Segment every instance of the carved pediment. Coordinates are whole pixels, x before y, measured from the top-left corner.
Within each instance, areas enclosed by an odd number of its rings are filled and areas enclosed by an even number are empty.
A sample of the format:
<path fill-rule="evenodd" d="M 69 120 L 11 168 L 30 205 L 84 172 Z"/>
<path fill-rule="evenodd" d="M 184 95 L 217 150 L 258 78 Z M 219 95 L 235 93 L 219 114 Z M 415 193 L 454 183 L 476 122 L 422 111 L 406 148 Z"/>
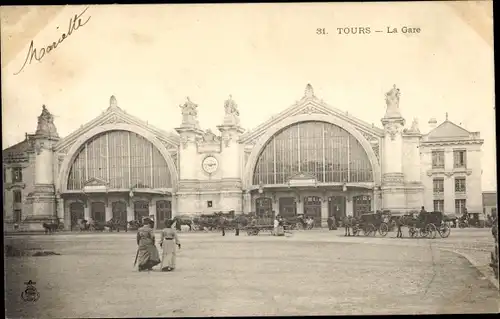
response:
<path fill-rule="evenodd" d="M 300 172 L 298 173 L 293 175 L 288 179 L 291 180 L 316 180 L 316 176 L 306 173 Z"/>

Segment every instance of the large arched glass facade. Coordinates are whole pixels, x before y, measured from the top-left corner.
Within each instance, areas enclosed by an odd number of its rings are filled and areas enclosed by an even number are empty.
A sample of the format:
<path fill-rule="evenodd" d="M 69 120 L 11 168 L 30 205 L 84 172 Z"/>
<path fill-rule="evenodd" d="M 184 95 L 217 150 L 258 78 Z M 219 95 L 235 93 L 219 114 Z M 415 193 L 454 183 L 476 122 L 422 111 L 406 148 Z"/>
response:
<path fill-rule="evenodd" d="M 373 182 L 372 166 L 365 151 L 359 141 L 345 130 L 330 123 L 314 121 L 307 121 L 294 124 L 285 128 L 272 137 L 263 148 L 259 156 L 253 175 L 253 184 L 286 184 L 291 177 L 299 172 L 314 175 L 318 182 L 326 183 L 341 182 Z"/>
<path fill-rule="evenodd" d="M 92 138 L 81 147 L 71 166 L 67 186 L 69 190 L 79 190 L 83 188 L 86 181 L 95 178 L 109 182 L 109 188 L 114 189 L 147 188 L 172 188 L 171 175 L 165 160 L 159 151 L 150 141 L 135 133 L 127 131 L 118 130 L 103 133 Z"/>

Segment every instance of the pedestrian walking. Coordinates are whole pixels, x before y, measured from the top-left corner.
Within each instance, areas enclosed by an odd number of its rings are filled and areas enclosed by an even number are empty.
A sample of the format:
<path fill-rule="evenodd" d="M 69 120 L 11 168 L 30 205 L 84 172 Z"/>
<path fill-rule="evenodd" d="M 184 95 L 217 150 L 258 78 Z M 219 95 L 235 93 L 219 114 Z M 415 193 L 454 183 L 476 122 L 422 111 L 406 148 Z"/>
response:
<path fill-rule="evenodd" d="M 162 231 L 161 236 L 160 247 L 162 248 L 161 271 L 173 271 L 176 266 L 176 246 L 181 250 L 181 245 L 178 236 L 176 232 L 172 227 L 173 221 L 168 219 L 164 221 L 165 227 Z"/>
<path fill-rule="evenodd" d="M 403 220 L 403 216 L 401 216 L 396 219 L 397 233 L 397 237 L 402 238 L 403 236 L 402 231 L 401 227 L 402 229 Z"/>
<path fill-rule="evenodd" d="M 154 226 L 154 222 L 148 218 L 144 220 L 144 226 L 138 229 L 137 237 L 137 241 L 138 249 L 136 257 L 136 262 L 138 262 L 138 271 L 150 271 L 156 265 L 160 263 L 159 253 L 155 245 Z"/>
<path fill-rule="evenodd" d="M 224 216 L 220 216 L 219 223 L 220 221 L 220 225 L 222 232 L 222 236 L 225 236 L 225 220 Z"/>

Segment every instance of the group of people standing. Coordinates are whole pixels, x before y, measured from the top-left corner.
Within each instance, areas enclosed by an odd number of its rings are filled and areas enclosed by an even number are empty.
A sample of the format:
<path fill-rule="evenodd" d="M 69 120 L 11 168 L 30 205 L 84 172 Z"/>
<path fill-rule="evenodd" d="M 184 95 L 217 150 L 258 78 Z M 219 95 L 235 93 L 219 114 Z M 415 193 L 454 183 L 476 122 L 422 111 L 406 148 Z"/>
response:
<path fill-rule="evenodd" d="M 176 261 L 176 250 L 182 247 L 176 232 L 172 227 L 175 221 L 171 220 L 165 220 L 164 224 L 165 228 L 161 231 L 161 237 L 159 243 L 162 253 L 161 259 L 155 243 L 154 222 L 152 219 L 146 218 L 143 222 L 143 226 L 138 229 L 137 236 L 137 242 L 138 248 L 136 257 L 136 261 L 139 271 L 150 271 L 156 265 L 161 264 L 160 267 L 161 271 L 172 271 L 175 269 Z"/>

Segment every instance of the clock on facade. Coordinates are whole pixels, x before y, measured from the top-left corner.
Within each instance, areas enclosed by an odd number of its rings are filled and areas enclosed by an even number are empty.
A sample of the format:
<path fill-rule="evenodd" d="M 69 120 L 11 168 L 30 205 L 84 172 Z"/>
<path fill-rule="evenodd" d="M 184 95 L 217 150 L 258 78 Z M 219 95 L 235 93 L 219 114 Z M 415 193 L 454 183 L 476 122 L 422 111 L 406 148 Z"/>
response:
<path fill-rule="evenodd" d="M 202 165 L 202 167 L 205 172 L 209 174 L 211 174 L 215 172 L 218 168 L 218 160 L 213 156 L 208 156 L 203 160 Z"/>

